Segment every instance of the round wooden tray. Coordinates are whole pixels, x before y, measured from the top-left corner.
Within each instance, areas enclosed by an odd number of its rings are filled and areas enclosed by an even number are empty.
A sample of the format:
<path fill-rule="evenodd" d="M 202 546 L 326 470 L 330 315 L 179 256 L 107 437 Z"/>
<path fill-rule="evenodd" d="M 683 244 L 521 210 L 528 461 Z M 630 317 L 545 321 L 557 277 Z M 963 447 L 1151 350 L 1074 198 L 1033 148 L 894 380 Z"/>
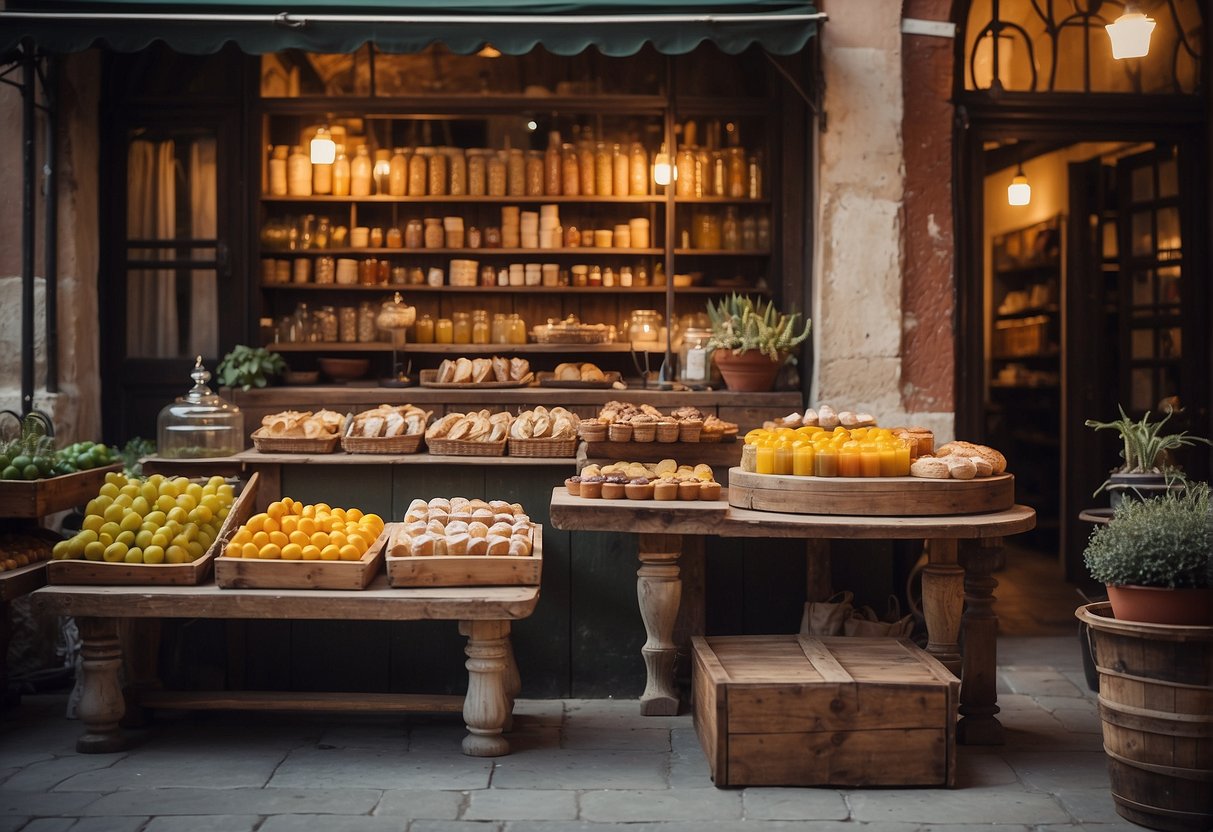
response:
<path fill-rule="evenodd" d="M 729 470 L 728 503 L 735 507 L 755 510 L 799 514 L 888 516 L 921 516 L 988 513 L 1008 509 L 1014 505 L 1014 477 L 1010 474 L 967 480 L 908 477 L 857 478 L 849 477 L 803 477 L 747 473 L 737 466 Z"/>

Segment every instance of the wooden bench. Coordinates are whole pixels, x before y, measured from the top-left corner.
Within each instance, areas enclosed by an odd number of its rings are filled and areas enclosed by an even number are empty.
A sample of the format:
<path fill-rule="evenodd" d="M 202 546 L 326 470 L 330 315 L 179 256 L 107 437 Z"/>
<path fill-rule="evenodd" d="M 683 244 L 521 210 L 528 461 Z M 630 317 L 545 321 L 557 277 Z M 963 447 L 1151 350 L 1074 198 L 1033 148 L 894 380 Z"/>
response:
<path fill-rule="evenodd" d="M 32 595 L 41 613 L 76 616 L 83 643 L 82 695 L 78 711 L 86 730 L 77 743 L 77 750 L 84 753 L 116 752 L 125 746 L 120 724 L 128 708 L 118 675 L 124 659 L 117 629 L 120 620 L 165 618 L 400 621 L 421 620 L 453 620 L 467 639 L 468 690 L 465 697 L 398 694 L 265 692 L 170 692 L 159 689 L 154 659 L 155 639 L 145 652 L 143 667 L 136 667 L 127 694 L 136 708 L 409 711 L 462 712 L 468 731 L 461 746 L 465 755 L 487 757 L 509 754 L 509 744 L 502 734 L 508 727 L 520 682 L 509 639 L 511 621 L 529 617 L 538 602 L 538 586 L 404 589 L 388 588 L 386 575 L 379 575 L 365 591 L 221 589 L 212 584 L 197 586 L 47 586 Z"/>

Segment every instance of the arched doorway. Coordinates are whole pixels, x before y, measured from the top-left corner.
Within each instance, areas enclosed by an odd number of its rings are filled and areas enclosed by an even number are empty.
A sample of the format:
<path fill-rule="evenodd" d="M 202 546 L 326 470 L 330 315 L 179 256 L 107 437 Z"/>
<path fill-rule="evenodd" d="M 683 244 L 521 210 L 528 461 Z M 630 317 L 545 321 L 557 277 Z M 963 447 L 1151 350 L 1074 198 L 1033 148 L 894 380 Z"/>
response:
<path fill-rule="evenodd" d="M 1184 407 L 1173 423 L 1200 435 L 1210 435 L 1209 141 L 1207 37 L 1199 0 L 1154 0 L 1134 5 L 1156 21 L 1148 55 L 1139 59 L 1114 60 L 1105 26 L 1123 14 L 1125 4 L 1111 0 L 977 0 L 957 3 L 958 30 L 955 50 L 957 262 L 957 433 L 983 436 L 1016 460 L 1018 499 L 1038 509 L 1040 526 L 1029 545 L 1061 559 L 1068 581 L 1087 580 L 1081 553 L 1090 528 L 1076 516 L 1099 499 L 1091 495 L 1117 460 L 1117 437 L 1083 427 L 1086 419 L 1114 419 L 1119 404 L 1137 418 L 1175 396 Z M 1209 454 L 1189 452 L 1182 462 L 1191 475 L 1208 478 Z M 1021 174 L 1032 191 L 1029 199 L 1013 198 L 1007 187 Z"/>

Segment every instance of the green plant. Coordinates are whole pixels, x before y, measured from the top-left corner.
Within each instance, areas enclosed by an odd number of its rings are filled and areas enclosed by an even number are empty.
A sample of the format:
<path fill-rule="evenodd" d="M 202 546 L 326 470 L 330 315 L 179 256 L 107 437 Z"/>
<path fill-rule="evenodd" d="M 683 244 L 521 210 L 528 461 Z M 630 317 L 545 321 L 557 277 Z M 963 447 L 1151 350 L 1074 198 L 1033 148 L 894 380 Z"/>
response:
<path fill-rule="evenodd" d="M 1167 477 L 1168 483 L 1185 479 L 1183 472 L 1175 466 L 1169 463 L 1167 454 L 1171 451 L 1197 443 L 1212 444 L 1208 439 L 1189 435 L 1186 431 L 1168 434 L 1162 433 L 1162 429 L 1172 416 L 1170 412 L 1159 421 L 1151 422 L 1149 411 L 1138 421 L 1134 421 L 1128 417 L 1122 406 L 1118 406 L 1121 418 L 1108 422 L 1086 420 L 1085 425 L 1096 430 L 1112 429 L 1118 432 L 1123 442 L 1122 458 L 1125 462 L 1112 473 L 1134 473 L 1159 474 Z M 1109 485 L 1110 480 L 1105 482 L 1095 491 L 1096 496 Z"/>
<path fill-rule="evenodd" d="M 730 349 L 737 355 L 756 348 L 773 361 L 782 361 L 782 355 L 790 355 L 790 350 L 804 341 L 809 335 L 811 322 L 806 320 L 803 330 L 798 333 L 796 328 L 799 312 L 789 315 L 780 312 L 772 302 L 734 294 L 715 303 L 709 300 L 707 307 L 712 333 L 708 345 L 715 349 Z"/>
<path fill-rule="evenodd" d="M 261 388 L 267 386 L 271 378 L 286 372 L 287 366 L 283 358 L 278 354 L 261 347 L 253 348 L 246 345 L 238 345 L 222 359 L 216 370 L 218 380 L 224 385 L 231 387 L 240 385 L 244 391 L 254 387 Z"/>
<path fill-rule="evenodd" d="M 1179 588 L 1208 586 L 1213 535 L 1208 516 L 1210 509 L 1210 489 L 1207 483 L 1194 483 L 1184 490 L 1141 501 L 1125 501 L 1117 507 L 1111 522 L 1093 532 L 1084 553 L 1084 561 L 1092 577 L 1105 584 L 1117 586 L 1130 585 Z"/>

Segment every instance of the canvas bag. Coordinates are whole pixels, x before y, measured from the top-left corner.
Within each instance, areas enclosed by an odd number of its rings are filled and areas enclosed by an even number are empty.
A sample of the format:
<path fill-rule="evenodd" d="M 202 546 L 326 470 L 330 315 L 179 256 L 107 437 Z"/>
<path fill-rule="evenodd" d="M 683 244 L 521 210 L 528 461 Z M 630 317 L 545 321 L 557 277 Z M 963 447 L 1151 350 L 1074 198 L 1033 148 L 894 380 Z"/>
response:
<path fill-rule="evenodd" d="M 805 604 L 800 627 L 800 634 L 818 636 L 834 636 L 843 634 L 845 623 L 853 613 L 853 592 L 843 591 L 832 596 L 825 601 L 810 601 Z"/>
<path fill-rule="evenodd" d="M 851 615 L 844 621 L 843 634 L 847 636 L 904 638 L 911 636 L 913 628 L 913 614 L 901 615 L 900 606 L 896 596 L 890 595 L 887 615 L 882 619 L 868 606 L 852 611 Z"/>

